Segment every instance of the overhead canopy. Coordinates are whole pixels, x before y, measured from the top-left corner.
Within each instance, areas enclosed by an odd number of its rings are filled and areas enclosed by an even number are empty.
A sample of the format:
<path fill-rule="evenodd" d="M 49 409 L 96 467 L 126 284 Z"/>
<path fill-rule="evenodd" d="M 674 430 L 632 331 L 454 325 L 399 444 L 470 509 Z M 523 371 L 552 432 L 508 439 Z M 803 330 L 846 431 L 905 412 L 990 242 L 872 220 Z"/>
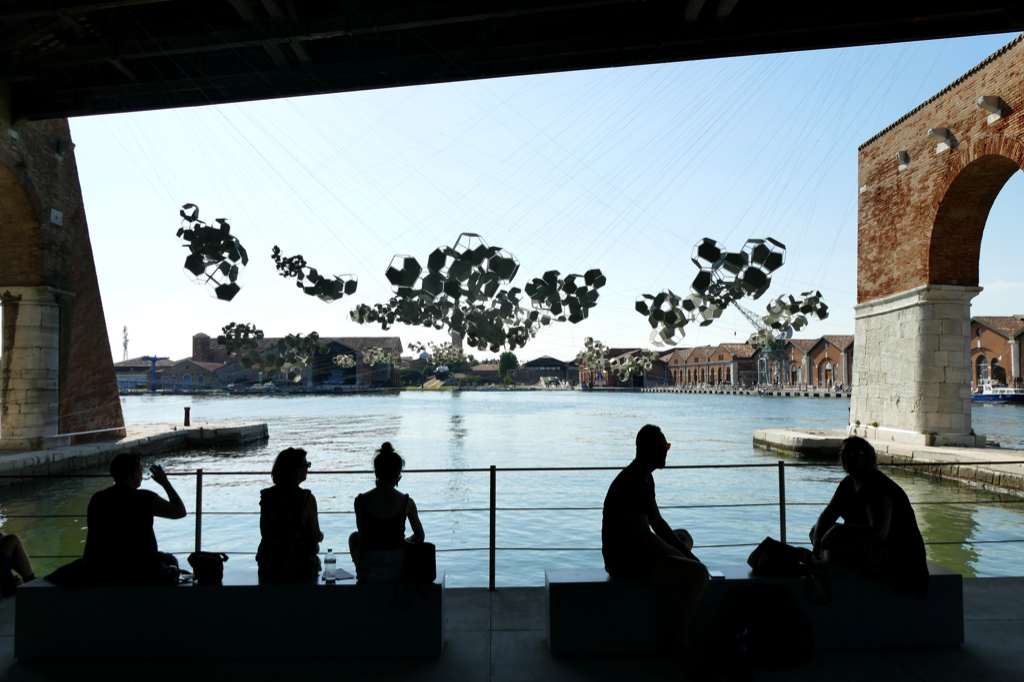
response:
<path fill-rule="evenodd" d="M 768 2 L 759 0 L 112 0 L 5 0 L 0 6 L 0 81 L 11 84 L 11 120 L 52 118 L 210 104 L 557 71 L 655 63 L 1017 31 L 1024 28 L 1024 4 L 1019 0 L 913 3 Z"/>

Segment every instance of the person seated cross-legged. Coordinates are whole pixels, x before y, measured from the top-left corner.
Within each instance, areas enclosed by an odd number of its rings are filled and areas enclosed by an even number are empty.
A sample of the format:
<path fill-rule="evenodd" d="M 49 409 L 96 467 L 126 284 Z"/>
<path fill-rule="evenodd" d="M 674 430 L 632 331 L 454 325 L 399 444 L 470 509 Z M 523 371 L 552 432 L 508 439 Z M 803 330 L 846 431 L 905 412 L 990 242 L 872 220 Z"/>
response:
<path fill-rule="evenodd" d="M 17 572 L 23 582 L 29 582 L 35 578 L 30 560 L 21 540 L 17 535 L 0 533 L 0 598 L 13 595 L 18 583 L 12 572 Z"/>
<path fill-rule="evenodd" d="M 88 507 L 88 531 L 84 556 L 93 581 L 106 584 L 154 584 L 168 582 L 169 578 L 177 575 L 178 561 L 173 555 L 159 551 L 153 528 L 153 517 L 180 519 L 186 515 L 186 508 L 161 467 L 156 465 L 150 468 L 153 481 L 162 487 L 168 496 L 166 500 L 156 493 L 148 490 L 140 489 L 143 474 L 140 455 L 134 452 L 118 454 L 110 463 L 110 472 L 116 484 L 93 494 Z"/>
<path fill-rule="evenodd" d="M 656 500 L 653 472 L 665 466 L 670 445 L 658 426 L 646 425 L 636 435 L 636 459 L 618 474 L 611 485 L 604 502 L 602 534 L 602 549 L 607 572 L 614 580 L 634 580 L 658 586 L 679 586 L 682 593 L 676 605 L 675 630 L 672 642 L 672 654 L 686 662 L 700 658 L 688 639 L 689 624 L 708 586 L 709 571 L 692 552 L 693 538 L 684 530 L 673 530 L 661 516 Z"/>
<path fill-rule="evenodd" d="M 929 578 L 925 547 L 912 506 L 906 494 L 898 484 L 876 468 L 876 457 L 874 447 L 861 437 L 851 437 L 844 440 L 840 449 L 840 459 L 847 476 L 842 480 L 831 500 L 809 533 L 817 563 L 844 565 L 885 581 L 908 593 L 924 599 L 927 593 Z M 837 523 L 841 517 L 846 523 Z"/>
<path fill-rule="evenodd" d="M 312 492 L 299 486 L 307 479 L 310 464 L 305 449 L 291 447 L 279 452 L 272 469 L 273 486 L 260 491 L 260 521 L 261 539 L 256 557 L 259 580 L 270 582 L 315 582 L 321 566 L 318 554 L 324 535 L 319 526 L 317 502 Z"/>

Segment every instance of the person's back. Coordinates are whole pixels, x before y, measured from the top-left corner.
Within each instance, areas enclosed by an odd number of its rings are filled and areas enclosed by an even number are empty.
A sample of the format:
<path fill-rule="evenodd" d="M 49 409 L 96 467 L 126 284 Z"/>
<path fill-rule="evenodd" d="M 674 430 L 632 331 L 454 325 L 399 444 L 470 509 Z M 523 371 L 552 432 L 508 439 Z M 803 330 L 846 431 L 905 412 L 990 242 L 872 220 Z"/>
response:
<path fill-rule="evenodd" d="M 310 490 L 298 487 L 307 477 L 309 464 L 306 451 L 300 448 L 287 448 L 278 455 L 273 466 L 272 477 L 275 485 L 260 491 L 260 521 L 261 539 L 256 557 L 259 579 L 273 581 L 300 581 L 314 579 L 320 568 L 318 554 L 320 542 L 324 537 L 319 527 L 316 500 Z"/>
<path fill-rule="evenodd" d="M 635 575 L 641 579 L 650 578 L 650 572 L 657 555 L 648 549 L 637 534 L 631 516 L 648 514 L 650 501 L 655 498 L 655 486 L 652 478 L 634 462 L 623 469 L 613 481 L 604 500 L 602 526 L 602 552 L 607 572 L 614 578 L 627 578 Z"/>
<path fill-rule="evenodd" d="M 159 561 L 158 548 L 153 526 L 152 504 L 157 493 L 116 484 L 94 494 L 88 506 L 88 534 L 84 555 L 88 563 L 103 574 L 126 572 L 131 575 L 142 567 Z"/>
<path fill-rule="evenodd" d="M 260 491 L 261 515 L 260 519 L 261 539 L 256 558 L 261 578 L 281 580 L 295 580 L 309 577 L 317 572 L 318 539 L 312 536 L 305 512 L 312 491 L 301 488 L 286 488 L 275 486 Z"/>
<path fill-rule="evenodd" d="M 377 488 L 357 496 L 357 504 L 361 505 L 362 511 L 359 524 L 363 548 L 374 550 L 395 550 L 404 548 L 406 521 L 409 496 L 391 488 L 383 489 Z"/>

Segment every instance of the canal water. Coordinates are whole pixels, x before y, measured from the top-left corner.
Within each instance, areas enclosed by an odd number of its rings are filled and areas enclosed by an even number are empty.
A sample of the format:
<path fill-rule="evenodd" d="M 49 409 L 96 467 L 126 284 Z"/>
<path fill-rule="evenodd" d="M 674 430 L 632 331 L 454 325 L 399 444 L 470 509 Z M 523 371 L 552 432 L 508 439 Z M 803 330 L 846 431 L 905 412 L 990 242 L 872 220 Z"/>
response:
<path fill-rule="evenodd" d="M 779 456 L 751 447 L 753 429 L 763 427 L 843 428 L 847 421 L 848 400 L 668 394 L 600 394 L 569 392 L 407 392 L 393 395 L 204 397 L 192 396 L 124 397 L 122 406 L 128 423 L 180 423 L 184 406 L 191 406 L 192 422 L 267 421 L 270 441 L 243 447 L 183 451 L 160 457 L 168 471 L 189 474 L 171 478 L 191 513 L 195 509 L 196 469 L 204 469 L 202 543 L 205 550 L 233 552 L 227 568 L 255 572 L 254 554 L 259 541 L 259 489 L 270 485 L 269 471 L 276 453 L 289 445 L 307 448 L 313 471 L 306 484 L 317 497 L 326 538 L 321 550 L 344 551 L 353 528 L 352 499 L 373 485 L 372 474 L 339 475 L 315 472 L 353 472 L 369 470 L 375 447 L 390 440 L 412 469 L 466 469 L 496 467 L 540 467 L 625 466 L 633 457 L 635 432 L 645 423 L 659 424 L 672 444 L 669 465 L 773 464 Z M 541 585 L 547 567 L 599 567 L 601 503 L 615 471 L 498 472 L 497 479 L 497 585 Z M 708 564 L 743 563 L 753 546 L 768 536 L 779 537 L 778 467 L 661 470 L 655 474 L 659 503 L 670 525 L 689 529 L 697 542 L 696 554 Z M 1024 499 L 896 471 L 890 473 L 908 492 L 927 543 L 930 559 L 969 576 L 1019 575 L 1024 553 L 1024 537 Z M 399 486 L 417 501 L 427 538 L 438 546 L 438 565 L 452 586 L 486 586 L 488 578 L 489 474 L 484 472 L 407 473 Z M 34 556 L 80 555 L 86 536 L 86 510 L 90 494 L 110 484 L 107 478 L 54 480 L 0 489 L 2 531 L 19 533 Z M 790 542 L 806 540 L 807 531 L 843 476 L 835 462 L 786 467 L 787 531 Z M 974 427 L 1007 447 L 1024 448 L 1024 409 L 1013 406 L 977 406 Z M 156 520 L 160 549 L 187 554 L 194 546 L 195 518 Z M 70 559 L 37 558 L 37 571 L 45 572 Z M 346 554 L 338 565 L 353 570 Z"/>

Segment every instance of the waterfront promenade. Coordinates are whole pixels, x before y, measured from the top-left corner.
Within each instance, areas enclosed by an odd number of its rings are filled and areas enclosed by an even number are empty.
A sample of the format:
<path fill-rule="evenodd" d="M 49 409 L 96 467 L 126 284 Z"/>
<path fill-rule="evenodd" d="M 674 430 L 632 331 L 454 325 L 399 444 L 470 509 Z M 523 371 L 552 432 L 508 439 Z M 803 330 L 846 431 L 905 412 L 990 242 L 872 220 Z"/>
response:
<path fill-rule="evenodd" d="M 388 660 L 374 659 L 255 662 L 233 661 L 178 662 L 160 661 L 160 651 L 176 643 L 152 641 L 152 666 L 138 663 L 17 663 L 13 658 L 15 598 L 0 601 L 0 678 L 7 682 L 30 682 L 73 679 L 146 680 L 302 679 L 356 679 L 463 682 L 522 682 L 616 681 L 624 679 L 688 680 L 677 665 L 661 658 L 631 657 L 555 658 L 549 653 L 545 637 L 544 588 L 500 588 L 492 593 L 483 588 L 448 589 L 446 596 L 446 636 L 444 653 L 437 659 Z M 878 679 L 888 682 L 958 682 L 969 679 L 1003 682 L 1024 682 L 1024 650 L 1019 645 L 1024 639 L 1024 578 L 964 578 L 965 643 L 957 648 L 816 653 L 803 668 L 778 672 L 756 672 L 756 680 L 808 682 Z M 260 627 L 253 623 L 239 624 L 240 628 Z"/>

